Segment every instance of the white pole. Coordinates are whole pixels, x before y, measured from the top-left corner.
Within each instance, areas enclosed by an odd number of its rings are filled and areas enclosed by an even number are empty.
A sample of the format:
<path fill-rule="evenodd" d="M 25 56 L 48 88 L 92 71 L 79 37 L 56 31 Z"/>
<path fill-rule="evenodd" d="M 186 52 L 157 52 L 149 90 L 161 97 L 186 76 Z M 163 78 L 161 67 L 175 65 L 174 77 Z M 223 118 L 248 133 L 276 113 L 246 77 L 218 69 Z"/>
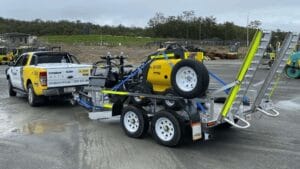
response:
<path fill-rule="evenodd" d="M 246 31 L 247 35 L 247 48 L 249 45 L 249 14 L 248 12 L 247 19 Z"/>

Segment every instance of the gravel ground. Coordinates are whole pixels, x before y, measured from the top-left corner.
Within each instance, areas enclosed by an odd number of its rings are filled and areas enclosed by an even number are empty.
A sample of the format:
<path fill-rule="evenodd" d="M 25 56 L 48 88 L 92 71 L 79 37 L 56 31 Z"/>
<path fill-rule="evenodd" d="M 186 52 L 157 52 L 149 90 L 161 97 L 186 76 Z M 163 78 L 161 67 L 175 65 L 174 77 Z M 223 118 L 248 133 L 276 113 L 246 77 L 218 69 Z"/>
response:
<path fill-rule="evenodd" d="M 200 141 L 192 143 L 186 143 L 176 148 L 170 148 L 159 145 L 153 140 L 150 133 L 143 139 L 136 139 L 128 138 L 123 132 L 120 126 L 118 117 L 102 121 L 92 121 L 87 118 L 86 110 L 78 106 L 74 107 L 64 101 L 51 101 L 43 106 L 35 108 L 30 107 L 23 96 L 9 97 L 7 93 L 7 83 L 4 73 L 6 66 L 0 66 L 0 169 L 94 169 L 98 168 L 113 169 L 136 169 L 172 169 L 176 168 L 185 169 L 242 169 L 300 169 L 300 113 L 300 80 L 293 80 L 282 77 L 279 88 L 273 98 L 281 114 L 277 119 L 258 115 L 253 116 L 251 128 L 242 130 L 233 128 L 228 130 L 214 129 L 214 139 L 207 141 Z M 205 64 L 213 72 L 224 78 L 228 82 L 232 81 L 240 65 L 240 61 L 210 61 Z M 265 67 L 258 72 L 259 77 L 263 78 L 267 71 Z"/>

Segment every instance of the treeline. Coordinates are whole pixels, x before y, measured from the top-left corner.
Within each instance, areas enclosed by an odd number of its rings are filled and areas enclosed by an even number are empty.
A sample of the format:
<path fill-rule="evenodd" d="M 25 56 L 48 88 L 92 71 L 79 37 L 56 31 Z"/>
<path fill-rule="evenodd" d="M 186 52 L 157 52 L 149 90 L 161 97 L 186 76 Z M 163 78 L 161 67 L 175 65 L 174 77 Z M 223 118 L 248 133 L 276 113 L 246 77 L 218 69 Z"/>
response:
<path fill-rule="evenodd" d="M 109 25 L 102 26 L 87 22 L 88 23 L 84 23 L 79 20 L 75 22 L 65 20 L 57 21 L 58 22 L 52 21 L 45 21 L 38 19 L 31 21 L 21 21 L 13 19 L 5 19 L 0 17 L 0 33 L 15 32 L 20 32 L 39 36 L 44 35 L 76 35 L 99 34 L 115 35 L 134 36 L 146 36 L 145 31 L 146 32 L 144 28 L 134 27 L 126 27 L 122 25 L 116 26 L 107 26 Z"/>
<path fill-rule="evenodd" d="M 161 13 L 157 13 L 154 17 L 149 20 L 148 26 L 144 28 L 136 27 L 126 27 L 122 25 L 114 26 L 110 26 L 108 25 L 102 26 L 91 23 L 84 23 L 78 20 L 74 22 L 65 20 L 54 22 L 56 21 L 45 21 L 38 19 L 31 21 L 22 21 L 11 19 L 5 19 L 0 17 L 0 33 L 15 32 L 20 32 L 35 35 L 75 35 L 96 34 L 124 36 L 141 36 L 150 37 L 173 38 L 183 39 L 204 40 L 210 39 L 223 40 L 246 40 L 247 27 L 238 26 L 231 22 L 217 23 L 216 18 L 212 16 L 208 17 L 200 17 L 195 15 L 194 11 L 184 11 L 183 13 L 177 16 L 165 16 Z M 253 21 L 248 24 L 249 38 L 251 39 L 255 31 L 260 25 L 260 21 Z M 285 34 L 279 30 L 277 32 L 277 37 L 280 41 Z"/>
<path fill-rule="evenodd" d="M 193 11 L 184 11 L 181 15 L 175 16 L 171 16 L 165 17 L 162 13 L 158 13 L 152 18 L 150 20 L 148 24 L 155 36 L 168 38 L 169 37 L 181 38 L 186 39 L 192 39 L 199 40 L 208 39 L 233 40 L 246 40 L 246 35 L 247 31 L 245 27 L 238 26 L 231 22 L 217 23 L 216 18 L 212 16 L 208 17 L 197 17 Z M 249 30 L 249 34 L 252 36 L 255 31 L 253 30 L 261 25 L 257 20 L 256 22 L 252 22 L 251 27 Z"/>

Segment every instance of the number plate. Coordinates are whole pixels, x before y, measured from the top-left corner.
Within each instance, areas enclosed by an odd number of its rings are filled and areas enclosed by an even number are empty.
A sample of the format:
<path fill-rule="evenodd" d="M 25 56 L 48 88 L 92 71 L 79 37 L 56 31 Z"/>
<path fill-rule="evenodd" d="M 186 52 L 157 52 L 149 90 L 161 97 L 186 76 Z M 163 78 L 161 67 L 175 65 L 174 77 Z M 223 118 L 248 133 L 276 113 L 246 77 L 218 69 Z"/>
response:
<path fill-rule="evenodd" d="M 194 142 L 196 140 L 198 140 L 202 138 L 202 136 L 201 123 L 193 123 L 192 126 L 192 132 Z"/>
<path fill-rule="evenodd" d="M 64 93 L 71 93 L 76 91 L 75 87 L 67 87 L 69 88 L 64 88 Z"/>

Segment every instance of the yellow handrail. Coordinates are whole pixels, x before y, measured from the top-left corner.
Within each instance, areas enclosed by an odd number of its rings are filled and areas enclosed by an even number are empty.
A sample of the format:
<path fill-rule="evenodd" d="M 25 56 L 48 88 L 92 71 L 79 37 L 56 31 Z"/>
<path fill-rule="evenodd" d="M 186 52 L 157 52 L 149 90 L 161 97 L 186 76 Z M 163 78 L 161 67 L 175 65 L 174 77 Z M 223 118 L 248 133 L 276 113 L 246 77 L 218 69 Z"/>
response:
<path fill-rule="evenodd" d="M 226 117 L 232 105 L 236 98 L 236 96 L 240 88 L 241 83 L 243 80 L 250 66 L 253 59 L 254 58 L 260 44 L 260 40 L 261 40 L 263 34 L 262 31 L 258 30 L 257 30 L 252 41 L 249 49 L 248 50 L 247 54 L 236 78 L 236 79 L 239 83 L 232 88 L 230 92 L 222 109 L 221 113 L 223 117 Z"/>

